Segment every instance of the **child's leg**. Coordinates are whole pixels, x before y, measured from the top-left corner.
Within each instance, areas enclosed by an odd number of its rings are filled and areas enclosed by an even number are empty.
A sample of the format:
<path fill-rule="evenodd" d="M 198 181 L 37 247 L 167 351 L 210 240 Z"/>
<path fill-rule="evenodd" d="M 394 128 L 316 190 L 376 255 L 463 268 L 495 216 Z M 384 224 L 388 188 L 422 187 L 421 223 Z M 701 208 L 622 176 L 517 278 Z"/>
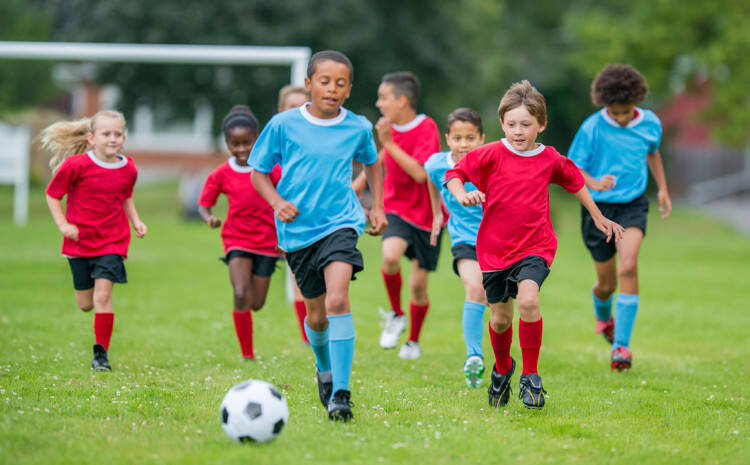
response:
<path fill-rule="evenodd" d="M 307 314 L 306 306 L 303 297 L 294 277 L 293 273 L 291 273 L 292 279 L 294 298 L 294 305 L 295 311 L 300 328 L 302 338 L 305 343 L 309 343 L 305 330 L 304 325 L 304 321 Z"/>
<path fill-rule="evenodd" d="M 482 356 L 483 318 L 487 300 L 485 291 L 482 284 L 482 273 L 477 261 L 469 259 L 460 259 L 457 263 L 457 267 L 459 275 L 464 285 L 465 291 L 465 300 L 463 308 L 462 323 L 467 357 L 474 355 Z"/>
<path fill-rule="evenodd" d="M 618 275 L 620 279 L 620 292 L 617 298 L 615 317 L 615 339 L 613 350 L 620 346 L 628 348 L 639 304 L 639 297 L 637 261 L 639 252 L 643 237 L 643 231 L 637 227 L 626 228 L 623 239 L 617 245 L 618 253 L 620 257 L 620 263 L 618 269 Z"/>
<path fill-rule="evenodd" d="M 513 302 L 509 298 L 507 302 L 490 303 L 491 315 L 489 326 L 490 341 L 495 355 L 495 367 L 498 374 L 506 374 L 512 369 L 512 360 L 510 354 L 512 338 Z"/>
<path fill-rule="evenodd" d="M 523 365 L 523 369 L 522 374 L 526 374 L 537 373 L 537 367 L 542 338 L 542 318 L 539 305 L 539 285 L 534 281 L 530 279 L 523 279 L 518 284 L 518 289 L 517 300 L 520 319 L 519 320 L 519 341 L 522 353 Z"/>
<path fill-rule="evenodd" d="M 383 266 L 381 270 L 389 300 L 392 309 L 398 317 L 404 314 L 401 305 L 401 294 L 402 280 L 400 268 L 401 259 L 404 255 L 408 246 L 407 241 L 400 237 L 395 236 L 391 236 L 382 241 Z"/>
<path fill-rule="evenodd" d="M 326 294 L 311 299 L 307 298 L 304 299 L 307 311 L 304 326 L 307 337 L 316 358 L 316 365 L 318 372 L 326 374 L 325 378 L 330 377 L 331 367 L 331 360 L 329 342 L 329 321 L 326 315 Z"/>
<path fill-rule="evenodd" d="M 112 300 L 113 282 L 105 278 L 96 278 L 93 290 L 92 300 L 95 312 L 94 319 L 94 323 L 95 343 L 102 345 L 108 352 L 113 328 L 113 322 L 114 318 Z"/>
<path fill-rule="evenodd" d="M 333 386 L 332 390 L 333 394 L 341 390 L 349 391 L 349 383 L 353 361 L 355 334 L 348 293 L 353 270 L 352 264 L 341 261 L 333 261 L 324 268 L 324 276 L 326 288 L 325 305 L 329 321 L 329 343 Z"/>
<path fill-rule="evenodd" d="M 251 308 L 255 311 L 259 310 L 264 306 L 270 283 L 270 277 L 261 276 L 253 274 L 251 275 L 250 296 Z"/>
<path fill-rule="evenodd" d="M 82 311 L 87 312 L 94 308 L 94 303 L 93 299 L 94 291 L 94 286 L 89 289 L 83 290 L 75 290 L 75 296 L 77 305 Z"/>
<path fill-rule="evenodd" d="M 597 277 L 597 281 L 592 288 L 592 295 L 594 303 L 595 314 L 598 320 L 603 321 L 608 321 L 611 316 L 611 310 L 612 296 L 617 287 L 617 280 L 616 259 L 614 256 L 608 260 L 602 262 L 594 261 L 594 264 Z"/>
<path fill-rule="evenodd" d="M 414 259 L 412 262 L 412 270 L 410 278 L 410 290 L 411 294 L 410 311 L 410 332 L 409 341 L 418 342 L 424 320 L 429 309 L 429 302 L 427 292 L 427 288 L 429 271 L 421 267 L 418 260 Z"/>
<path fill-rule="evenodd" d="M 233 298 L 234 306 L 233 317 L 235 330 L 241 350 L 243 358 L 254 359 L 253 342 L 253 330 L 252 315 L 250 311 L 252 307 L 251 290 L 251 274 L 253 261 L 249 258 L 243 257 L 235 257 L 230 260 L 228 264 L 230 279 L 233 289 Z"/>

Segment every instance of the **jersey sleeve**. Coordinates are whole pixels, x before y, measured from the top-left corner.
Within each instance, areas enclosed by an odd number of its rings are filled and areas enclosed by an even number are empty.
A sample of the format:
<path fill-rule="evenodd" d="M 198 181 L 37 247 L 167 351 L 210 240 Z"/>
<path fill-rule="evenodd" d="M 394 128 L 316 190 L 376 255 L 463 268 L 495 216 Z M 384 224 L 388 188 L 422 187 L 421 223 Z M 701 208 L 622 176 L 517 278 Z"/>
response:
<path fill-rule="evenodd" d="M 274 166 L 281 162 L 281 128 L 277 117 L 273 117 L 261 132 L 253 147 L 248 163 L 253 169 L 263 173 L 269 173 L 273 170 Z"/>
<path fill-rule="evenodd" d="M 421 164 L 424 165 L 433 154 L 440 151 L 440 138 L 437 127 L 430 119 L 431 124 L 428 125 L 419 141 L 415 146 L 414 153 L 409 154 Z"/>
<path fill-rule="evenodd" d="M 572 193 L 577 192 L 583 188 L 585 184 L 585 181 L 578 166 L 571 160 L 555 152 L 555 157 L 556 157 L 554 170 L 550 181 L 563 187 L 567 192 Z"/>
<path fill-rule="evenodd" d="M 438 166 L 437 157 L 440 155 L 436 153 L 430 157 L 424 165 L 426 171 L 431 182 L 440 189 L 442 187 L 443 181 L 440 177 L 440 170 Z"/>
<path fill-rule="evenodd" d="M 281 166 L 278 164 L 276 165 L 275 165 L 269 176 L 271 181 L 275 188 L 277 186 L 282 174 Z"/>
<path fill-rule="evenodd" d="M 585 123 L 579 128 L 568 151 L 568 156 L 580 169 L 587 170 L 589 169 L 589 162 L 592 151 L 592 137 L 590 132 Z"/>
<path fill-rule="evenodd" d="M 219 172 L 216 168 L 208 177 L 202 189 L 199 199 L 198 204 L 203 207 L 210 208 L 214 206 L 222 190 L 222 186 Z"/>
<path fill-rule="evenodd" d="M 77 165 L 72 158 L 68 158 L 61 164 L 46 188 L 45 192 L 48 195 L 59 200 L 68 193 L 76 181 L 79 175 Z"/>
<path fill-rule="evenodd" d="M 446 184 L 451 178 L 459 178 L 463 183 L 470 182 L 477 186 L 481 186 L 480 177 L 482 158 L 482 152 L 475 150 L 465 155 L 454 167 L 446 172 L 445 179 L 442 184 Z"/>
<path fill-rule="evenodd" d="M 365 126 L 365 134 L 354 156 L 354 159 L 367 165 L 373 165 L 377 160 L 377 150 L 374 141 L 371 123 L 367 122 Z"/>

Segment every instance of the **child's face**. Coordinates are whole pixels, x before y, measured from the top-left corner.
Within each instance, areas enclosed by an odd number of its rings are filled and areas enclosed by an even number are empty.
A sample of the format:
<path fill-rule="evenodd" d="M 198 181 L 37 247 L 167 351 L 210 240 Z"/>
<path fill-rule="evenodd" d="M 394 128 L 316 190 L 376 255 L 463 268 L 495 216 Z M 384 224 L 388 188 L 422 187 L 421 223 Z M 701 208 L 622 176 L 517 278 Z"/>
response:
<path fill-rule="evenodd" d="M 342 63 L 331 60 L 325 60 L 318 63 L 312 77 L 305 79 L 306 90 L 311 95 L 311 101 L 310 112 L 313 116 L 326 119 L 334 117 L 338 115 L 340 107 L 350 95 L 352 84 L 350 80 L 350 71 L 349 67 Z"/>
<path fill-rule="evenodd" d="M 536 135 L 545 129 L 546 125 L 541 125 L 538 120 L 534 116 L 530 114 L 525 106 L 522 105 L 504 113 L 501 125 L 506 137 L 516 151 L 527 151 L 536 148 Z"/>
<path fill-rule="evenodd" d="M 396 121 L 398 115 L 408 103 L 405 96 L 402 96 L 397 98 L 394 93 L 392 84 L 383 82 L 380 85 L 377 93 L 378 97 L 375 105 L 380 111 L 382 115 L 392 121 Z"/>
<path fill-rule="evenodd" d="M 455 121 L 449 128 L 449 132 L 445 135 L 447 143 L 455 159 L 459 160 L 470 151 L 478 147 L 484 143 L 484 136 L 474 124 L 464 121 Z"/>
<path fill-rule="evenodd" d="M 235 157 L 238 164 L 242 166 L 248 165 L 247 164 L 248 157 L 257 138 L 257 134 L 250 128 L 246 127 L 233 127 L 228 130 L 225 139 L 226 144 L 231 154 Z"/>
<path fill-rule="evenodd" d="M 112 157 L 119 153 L 126 139 L 124 126 L 122 121 L 118 118 L 103 116 L 98 116 L 95 121 L 93 132 L 87 135 L 88 142 L 93 148 L 95 153 L 100 156 L 107 157 Z"/>
<path fill-rule="evenodd" d="M 621 127 L 625 127 L 635 116 L 635 104 L 612 104 L 607 106 L 606 107 L 606 111 Z"/>
<path fill-rule="evenodd" d="M 283 104 L 277 111 L 282 112 L 291 109 L 300 107 L 308 101 L 307 95 L 300 92 L 294 92 L 287 95 Z"/>

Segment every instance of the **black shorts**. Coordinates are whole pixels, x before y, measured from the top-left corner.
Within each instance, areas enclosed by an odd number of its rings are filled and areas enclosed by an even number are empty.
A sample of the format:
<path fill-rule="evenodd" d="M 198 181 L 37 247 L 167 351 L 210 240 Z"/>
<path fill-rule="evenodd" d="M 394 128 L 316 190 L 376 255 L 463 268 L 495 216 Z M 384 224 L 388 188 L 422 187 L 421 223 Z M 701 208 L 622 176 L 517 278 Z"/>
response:
<path fill-rule="evenodd" d="M 95 284 L 95 279 L 101 278 L 110 280 L 115 283 L 127 283 L 127 276 L 123 256 L 115 254 L 107 254 L 102 256 L 90 257 L 82 257 L 68 258 L 69 263 L 73 276 L 74 289 L 79 290 L 87 290 L 93 288 Z"/>
<path fill-rule="evenodd" d="M 470 259 L 478 262 L 476 251 L 476 247 L 477 246 L 465 243 L 455 244 L 451 249 L 451 252 L 453 256 L 453 267 L 454 273 L 460 277 L 458 269 L 458 264 L 459 260 L 464 259 Z"/>
<path fill-rule="evenodd" d="M 238 249 L 228 251 L 226 257 L 222 257 L 219 259 L 228 265 L 230 260 L 234 258 L 247 258 L 252 260 L 252 274 L 263 277 L 270 277 L 276 269 L 276 264 L 279 258 L 279 257 L 266 256 Z"/>
<path fill-rule="evenodd" d="M 443 228 L 438 238 L 437 246 L 430 245 L 430 239 L 431 233 L 418 228 L 407 222 L 395 214 L 390 213 L 386 215 L 388 226 L 383 236 L 383 240 L 392 237 L 398 237 L 404 239 L 408 245 L 404 255 L 411 260 L 416 258 L 420 267 L 429 271 L 435 271 L 437 267 Z"/>
<path fill-rule="evenodd" d="M 363 270 L 363 258 L 361 252 L 356 248 L 359 237 L 355 230 L 347 228 L 338 230 L 305 248 L 295 251 L 286 253 L 287 261 L 295 277 L 298 287 L 305 298 L 312 299 L 318 297 L 326 292 L 326 288 L 324 276 L 324 267 L 335 261 L 341 261 L 351 264 L 353 268 L 351 280 L 355 280 L 355 274 Z"/>
<path fill-rule="evenodd" d="M 596 202 L 597 206 L 605 217 L 619 224 L 624 228 L 635 227 L 641 228 L 645 237 L 647 222 L 647 215 L 649 208 L 648 198 L 644 194 L 627 203 L 614 203 Z M 606 235 L 597 229 L 592 218 L 586 209 L 582 207 L 581 231 L 585 245 L 589 250 L 593 259 L 599 262 L 607 261 L 615 255 L 616 251 L 615 241 L 613 237 L 608 244 L 606 241 Z"/>
<path fill-rule="evenodd" d="M 509 298 L 516 298 L 518 291 L 518 282 L 525 279 L 530 279 L 537 283 L 540 289 L 550 270 L 545 261 L 541 257 L 535 256 L 529 256 L 522 259 L 503 270 L 488 272 L 483 272 L 483 284 L 487 297 L 489 303 L 507 302 Z"/>

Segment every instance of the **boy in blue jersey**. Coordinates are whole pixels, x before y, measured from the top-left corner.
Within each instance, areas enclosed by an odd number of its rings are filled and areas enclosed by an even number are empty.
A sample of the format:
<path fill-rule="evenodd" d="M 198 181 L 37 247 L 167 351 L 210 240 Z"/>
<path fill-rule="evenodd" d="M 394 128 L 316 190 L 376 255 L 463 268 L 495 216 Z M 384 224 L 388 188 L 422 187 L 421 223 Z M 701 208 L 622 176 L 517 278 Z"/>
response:
<path fill-rule="evenodd" d="M 365 232 L 374 235 L 382 234 L 387 225 L 383 207 L 382 186 L 382 168 L 378 163 L 370 121 L 341 107 L 352 89 L 353 66 L 346 56 L 336 51 L 321 51 L 311 57 L 304 82 L 312 101 L 296 109 L 275 115 L 259 135 L 248 162 L 254 170 L 251 179 L 257 190 L 275 210 L 279 247 L 284 250 L 307 307 L 305 330 L 315 356 L 319 396 L 331 420 L 348 421 L 352 416 L 349 383 L 353 359 L 355 333 L 348 295 L 349 283 L 363 267 L 362 255 L 356 247 L 359 235 L 365 230 L 365 214 L 351 186 L 352 160 L 363 162 L 373 199 L 369 217 L 372 227 Z M 277 163 L 281 165 L 282 175 L 275 188 L 268 175 Z"/>
<path fill-rule="evenodd" d="M 615 244 L 605 242 L 605 236 L 596 229 L 587 210 L 582 210 L 582 231 L 584 242 L 594 261 L 597 277 L 592 293 L 596 322 L 596 331 L 612 344 L 611 369 L 621 371 L 631 368 L 632 360 L 629 344 L 639 304 L 637 265 L 638 253 L 645 233 L 649 203 L 645 193 L 649 169 L 658 187 L 657 197 L 662 219 L 671 214 L 671 200 L 668 192 L 661 155 L 658 150 L 662 133 L 661 123 L 654 112 L 635 106 L 646 98 L 648 90 L 644 77 L 630 65 L 615 64 L 606 66 L 595 78 L 591 87 L 592 103 L 605 107 L 584 121 L 574 139 L 569 151 L 569 157 L 581 170 L 592 196 L 602 213 L 625 228 L 624 238 Z M 612 316 L 612 302 L 619 278 L 620 285 L 614 320 Z M 615 261 L 616 252 L 620 257 L 619 267 Z"/>
<path fill-rule="evenodd" d="M 448 118 L 446 138 L 450 151 L 436 153 L 430 157 L 424 166 L 430 180 L 428 184 L 433 215 L 433 226 L 431 234 L 431 245 L 437 244 L 443 223 L 443 215 L 441 207 L 441 197 L 450 215 L 447 226 L 451 240 L 454 272 L 461 278 L 465 288 L 465 300 L 463 306 L 462 323 L 467 357 L 463 367 L 466 383 L 471 388 L 481 387 L 484 368 L 482 346 L 484 312 L 487 302 L 476 252 L 476 241 L 483 213 L 481 205 L 465 207 L 461 205 L 445 186 L 445 173 L 469 152 L 485 143 L 481 117 L 477 112 L 468 108 L 460 108 L 453 111 Z M 472 183 L 465 183 L 466 191 L 472 191 L 477 189 Z"/>

